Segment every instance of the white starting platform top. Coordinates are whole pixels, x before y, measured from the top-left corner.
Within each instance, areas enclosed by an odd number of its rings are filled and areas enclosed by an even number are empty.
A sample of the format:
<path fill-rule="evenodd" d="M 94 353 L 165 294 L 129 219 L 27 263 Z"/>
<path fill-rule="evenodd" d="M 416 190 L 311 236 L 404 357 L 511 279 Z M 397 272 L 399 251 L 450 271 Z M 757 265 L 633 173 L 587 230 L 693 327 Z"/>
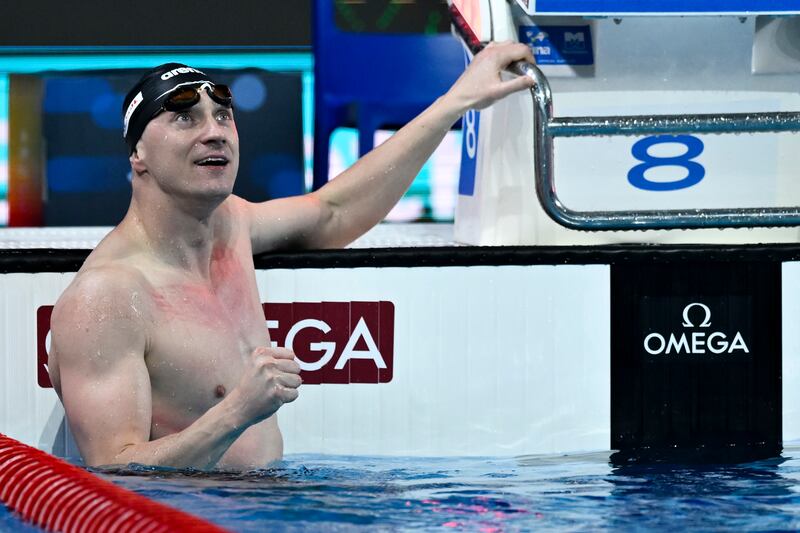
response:
<path fill-rule="evenodd" d="M 642 15 L 648 16 L 659 15 L 678 16 L 689 15 L 767 15 L 796 14 L 800 13 L 800 0 L 770 0 L 766 1 L 740 0 L 675 0 L 668 2 L 661 0 L 517 0 L 517 2 L 528 14 L 547 15 L 619 16 Z"/>
<path fill-rule="evenodd" d="M 44 228 L 22 227 L 20 228 L 0 228 L 0 250 L 19 249 L 68 249 L 91 250 L 111 231 L 112 227 L 50 227 Z M 454 241 L 452 224 L 441 223 L 384 223 L 376 226 L 347 247 L 360 249 L 375 248 L 441 247 L 460 246 Z"/>

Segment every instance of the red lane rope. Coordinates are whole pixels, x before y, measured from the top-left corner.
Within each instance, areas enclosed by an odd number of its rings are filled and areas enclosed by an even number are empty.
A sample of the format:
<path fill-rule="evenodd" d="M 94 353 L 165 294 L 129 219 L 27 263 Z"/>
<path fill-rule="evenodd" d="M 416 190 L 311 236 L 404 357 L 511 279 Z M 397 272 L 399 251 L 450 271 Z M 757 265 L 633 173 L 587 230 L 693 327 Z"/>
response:
<path fill-rule="evenodd" d="M 223 529 L 199 518 L 159 503 L 110 483 L 86 471 L 42 451 L 0 434 L 0 502 L 15 512 L 23 519 L 49 531 L 66 532 L 96 531 L 115 532 L 150 532 L 195 531 L 225 533 Z"/>

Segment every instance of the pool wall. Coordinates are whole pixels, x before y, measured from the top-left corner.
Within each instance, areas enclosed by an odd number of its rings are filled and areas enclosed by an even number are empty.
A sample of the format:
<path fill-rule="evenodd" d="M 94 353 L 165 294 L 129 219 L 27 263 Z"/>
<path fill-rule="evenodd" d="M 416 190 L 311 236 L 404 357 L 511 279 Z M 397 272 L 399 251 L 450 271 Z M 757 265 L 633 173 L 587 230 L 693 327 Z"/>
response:
<path fill-rule="evenodd" d="M 655 397 L 642 380 L 630 411 L 625 405 L 612 406 L 612 382 L 623 387 L 612 352 L 612 336 L 628 335 L 626 323 L 638 320 L 633 342 L 652 351 L 642 359 L 657 370 L 665 360 L 690 365 L 666 371 L 663 378 L 675 380 L 663 390 L 681 392 L 676 402 L 689 398 L 695 411 L 718 401 L 719 391 L 732 391 L 721 431 L 747 431 L 748 419 L 773 418 L 767 432 L 780 443 L 800 439 L 800 333 L 794 325 L 800 312 L 800 249 L 797 245 L 641 247 L 445 247 L 370 249 L 257 256 L 257 282 L 272 342 L 291 345 L 304 367 L 304 381 L 299 400 L 278 411 L 288 453 L 358 454 L 435 456 L 552 454 L 613 449 L 612 429 L 620 415 L 657 421 L 664 413 L 646 404 Z M 0 429 L 10 436 L 60 456 L 78 457 L 64 422 L 63 409 L 48 382 L 45 368 L 48 312 L 88 252 L 63 250 L 8 250 L 0 254 L 6 273 L 0 275 L 1 331 L 5 344 L 0 354 L 2 393 Z M 612 280 L 622 265 L 677 264 L 712 278 L 734 266 L 730 294 L 704 293 L 704 277 L 688 296 L 678 292 L 668 303 L 646 295 L 641 298 L 664 308 L 663 326 L 640 325 L 646 307 L 619 308 L 619 298 L 627 289 Z M 739 266 L 773 265 L 763 281 L 739 280 Z M 654 332 L 668 336 L 689 333 L 689 340 L 660 351 Z M 696 433 L 699 418 L 688 421 L 669 413 L 668 423 Z M 766 299 L 752 295 L 765 283 L 775 294 Z M 694 338 L 706 331 L 711 348 L 704 351 Z M 749 375 L 761 375 L 777 363 L 777 370 L 759 382 Z M 764 307 L 772 313 L 759 323 Z M 746 350 L 733 339 L 738 332 Z M 738 378 L 729 369 L 744 369 Z"/>
<path fill-rule="evenodd" d="M 351 338 L 352 366 L 362 361 L 377 368 L 376 358 L 370 352 L 370 340 L 374 340 L 391 375 L 387 382 L 347 383 L 349 377 L 333 376 L 334 383 L 307 384 L 315 380 L 306 376 L 300 399 L 278 413 L 288 453 L 423 455 L 510 455 L 607 449 L 609 440 L 608 267 L 603 265 L 511 266 L 257 270 L 257 279 L 263 303 L 295 306 L 292 325 L 273 318 L 273 340 L 301 321 L 318 320 L 336 328 L 324 336 L 317 325 L 297 332 L 292 347 L 313 363 L 321 354 L 309 349 L 312 342 L 338 342 L 326 370 L 332 370 L 343 356 Z M 63 424 L 63 409 L 47 379 L 44 365 L 46 344 L 47 311 L 73 277 L 71 273 L 17 273 L 0 275 L 0 293 L 9 311 L 3 325 L 6 350 L 2 428 L 11 436 L 59 455 L 77 457 Z M 381 322 L 380 301 L 392 304 L 394 315 L 392 324 Z M 323 368 L 318 381 L 329 381 Z M 587 317 L 578 327 L 574 317 Z M 362 317 L 366 326 L 356 329 Z"/>

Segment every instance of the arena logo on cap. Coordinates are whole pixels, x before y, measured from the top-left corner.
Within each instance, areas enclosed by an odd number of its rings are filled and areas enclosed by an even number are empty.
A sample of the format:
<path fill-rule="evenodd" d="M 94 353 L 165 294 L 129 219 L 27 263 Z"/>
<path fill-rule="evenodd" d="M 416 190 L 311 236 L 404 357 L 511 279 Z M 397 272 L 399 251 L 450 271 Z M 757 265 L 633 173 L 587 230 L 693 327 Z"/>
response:
<path fill-rule="evenodd" d="M 750 351 L 741 333 L 737 331 L 730 341 L 723 331 L 714 331 L 709 334 L 705 331 L 692 331 L 689 335 L 685 331 L 678 335 L 670 333 L 668 337 L 656 332 L 648 334 L 644 339 L 643 346 L 646 351 L 652 355 L 669 354 L 673 353 L 678 354 L 684 353 L 693 355 L 710 353 L 715 354 L 732 354 L 736 350 L 749 355 Z M 682 313 L 683 321 L 681 325 L 686 329 L 691 328 L 709 328 L 711 324 L 711 309 L 706 305 L 699 302 L 692 302 L 685 306 Z M 702 311 L 702 320 L 695 326 L 690 317 L 690 312 L 695 308 Z M 694 317 L 697 318 L 697 310 Z"/>
<path fill-rule="evenodd" d="M 205 73 L 199 70 L 189 67 L 181 67 L 174 69 L 165 73 L 161 75 L 161 80 L 167 80 L 179 74 L 184 74 L 192 72 L 198 74 L 205 75 Z"/>
<path fill-rule="evenodd" d="M 293 350 L 299 363 L 304 384 L 341 383 L 386 383 L 392 380 L 393 365 L 394 305 L 390 301 L 373 302 L 319 302 L 273 303 L 263 304 L 266 319 L 273 345 Z"/>

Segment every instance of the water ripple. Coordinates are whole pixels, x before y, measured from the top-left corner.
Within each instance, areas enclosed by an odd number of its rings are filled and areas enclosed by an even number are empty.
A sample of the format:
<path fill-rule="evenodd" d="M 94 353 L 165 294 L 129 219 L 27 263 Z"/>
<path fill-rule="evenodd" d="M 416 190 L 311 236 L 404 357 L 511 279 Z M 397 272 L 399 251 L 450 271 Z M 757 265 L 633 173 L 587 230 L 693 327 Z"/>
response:
<path fill-rule="evenodd" d="M 344 457 L 311 455 L 290 456 L 275 467 L 242 473 L 166 469 L 132 465 L 123 470 L 94 470 L 99 475 L 126 488 L 193 513 L 237 532 L 276 531 L 386 531 L 423 530 L 496 532 L 503 531 L 565 531 L 656 530 L 683 531 L 793 530 L 800 528 L 800 449 L 787 449 L 780 458 L 735 465 L 611 464 L 608 454 L 557 457 L 475 458 Z M 16 531 L 21 525 L 5 510 L 0 508 L 0 530 Z"/>

